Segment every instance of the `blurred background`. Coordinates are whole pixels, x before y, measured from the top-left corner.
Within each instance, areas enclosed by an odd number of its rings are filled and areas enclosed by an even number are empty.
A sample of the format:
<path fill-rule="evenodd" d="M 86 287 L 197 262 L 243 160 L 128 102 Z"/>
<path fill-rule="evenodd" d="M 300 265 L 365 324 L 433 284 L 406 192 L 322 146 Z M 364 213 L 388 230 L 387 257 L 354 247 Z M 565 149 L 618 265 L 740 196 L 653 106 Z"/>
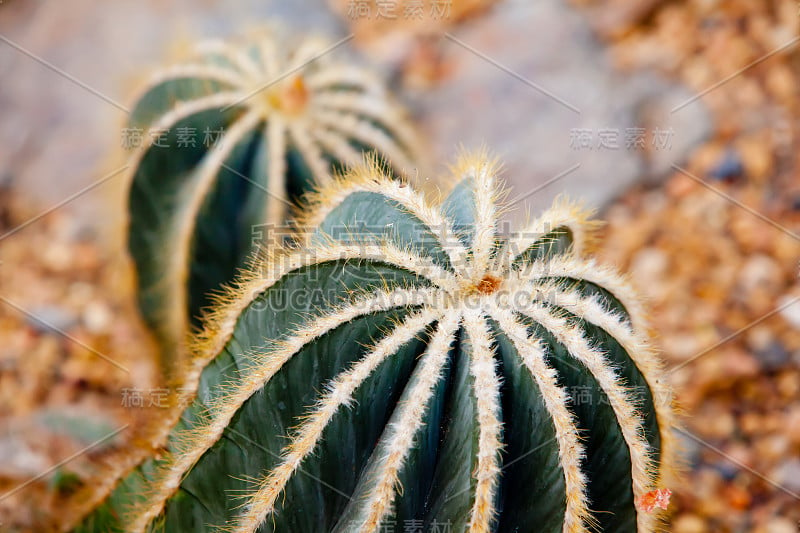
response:
<path fill-rule="evenodd" d="M 649 302 L 653 327 L 686 421 L 679 433 L 686 461 L 685 483 L 673 488 L 670 531 L 685 533 L 720 532 L 793 533 L 800 522 L 800 159 L 800 8 L 795 0 L 572 0 L 302 0 L 176 1 L 0 0 L 0 531 L 41 531 L 63 500 L 115 447 L 124 446 L 130 427 L 148 413 L 148 402 L 130 402 L 157 388 L 152 346 L 134 310 L 130 272 L 122 238 L 125 198 L 123 135 L 127 109 L 146 74 L 175 57 L 191 40 L 238 35 L 268 23 L 300 32 L 321 34 L 333 41 L 354 36 L 336 52 L 378 69 L 409 109 L 429 149 L 418 179 L 435 184 L 459 149 L 486 146 L 503 161 L 513 221 L 547 206 L 559 192 L 587 201 L 607 223 L 596 253 L 628 274 Z"/>

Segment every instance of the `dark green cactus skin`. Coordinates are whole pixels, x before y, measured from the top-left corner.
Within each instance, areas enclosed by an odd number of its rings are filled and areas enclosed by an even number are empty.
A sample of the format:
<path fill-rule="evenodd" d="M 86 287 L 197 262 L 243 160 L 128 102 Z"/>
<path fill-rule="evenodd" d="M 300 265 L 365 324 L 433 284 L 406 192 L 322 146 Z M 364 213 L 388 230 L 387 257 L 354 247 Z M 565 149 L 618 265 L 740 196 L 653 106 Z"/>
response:
<path fill-rule="evenodd" d="M 138 278 L 138 298 L 140 309 L 149 326 L 157 332 L 163 326 L 161 313 L 165 308 L 164 272 L 170 268 L 164 265 L 175 251 L 174 214 L 179 211 L 191 185 L 189 178 L 197 169 L 209 151 L 199 140 L 194 147 L 175 148 L 176 133 L 167 133 L 166 142 L 170 147 L 150 147 L 139 162 L 132 180 L 128 199 L 129 223 L 128 234 L 128 249 L 134 261 Z M 263 178 L 267 176 L 262 164 L 265 149 L 263 135 L 254 134 L 243 142 L 225 163 L 226 167 L 220 168 L 216 186 L 205 202 L 192 237 L 189 283 L 188 315 L 196 326 L 202 308 L 208 304 L 208 292 L 229 279 L 251 251 L 251 228 L 262 222 L 263 214 L 246 206 L 266 206 Z M 213 129 L 223 128 L 234 120 L 239 113 L 217 109 L 199 113 L 177 123 L 174 129 L 190 128 L 200 132 L 206 127 Z M 138 118 L 140 107 L 150 103 L 153 97 L 149 95 L 133 111 L 131 124 L 143 124 Z M 160 336 L 166 338 L 175 334 L 171 332 Z M 169 91 L 160 87 L 169 99 Z M 240 174 L 254 182 L 241 179 Z"/>
<path fill-rule="evenodd" d="M 181 363 L 181 346 L 189 330 L 200 327 L 203 308 L 210 306 L 212 293 L 235 277 L 237 270 L 245 266 L 254 249 L 281 240 L 292 204 L 316 183 L 326 181 L 363 152 L 378 154 L 398 173 L 410 166 L 412 143 L 401 113 L 384 93 L 357 77 L 344 85 L 350 74 L 343 72 L 338 82 L 300 89 L 307 108 L 289 113 L 264 102 L 271 90 L 304 76 L 336 75 L 338 67 L 319 60 L 311 61 L 286 81 L 271 83 L 279 75 L 266 73 L 266 53 L 257 42 L 249 46 L 205 53 L 195 62 L 164 72 L 137 101 L 130 115 L 129 128 L 143 132 L 147 142 L 135 153 L 128 200 L 128 248 L 134 263 L 138 284 L 138 303 L 147 325 L 154 331 L 161 347 L 163 367 L 168 378 L 175 378 Z M 225 156 L 213 164 L 214 153 L 223 151 L 223 142 L 240 123 L 256 116 Z M 344 120 L 338 128 L 317 118 L 337 113 L 353 122 L 352 131 Z M 344 148 L 321 144 L 315 136 L 317 131 L 341 140 Z M 210 187 L 203 186 L 202 167 L 211 163 L 213 175 Z M 333 94 L 345 103 L 341 108 L 317 103 Z M 286 126 L 278 142 L 268 132 L 278 121 Z M 370 144 L 363 134 L 379 130 L 383 137 Z M 265 69 L 263 81 L 248 71 L 246 67 Z M 385 111 L 384 117 L 367 109 L 377 102 Z M 197 197 L 200 201 L 193 213 L 186 213 Z M 288 130 L 298 124 L 301 129 Z"/>
<path fill-rule="evenodd" d="M 542 346 L 547 366 L 555 370 L 557 385 L 567 393 L 567 405 L 585 453 L 578 466 L 587 481 L 582 503 L 591 513 L 577 513 L 568 503 L 569 490 L 554 417 L 515 343 L 488 310 L 482 310 L 491 340 L 491 354 L 480 353 L 467 322 L 459 321 L 445 352 L 446 360 L 425 404 L 420 426 L 396 477 L 403 489 L 393 493 L 391 507 L 372 531 L 382 524 L 402 531 L 403 524 L 447 524 L 451 531 L 597 531 L 620 532 L 649 530 L 636 508 L 630 443 L 601 383 L 548 328 L 518 313 L 514 316 Z M 108 498 L 73 531 L 85 533 L 124 531 L 136 514 L 150 510 L 149 531 L 183 533 L 245 524 L 241 517 L 258 500 L 255 481 L 277 472 L 293 436 L 302 428 L 332 381 L 367 356 L 373 346 L 399 331 L 403 322 L 428 305 L 409 302 L 392 308 L 350 317 L 304 345 L 234 410 L 221 436 L 204 448 L 163 502 L 144 502 L 143 493 L 163 483 L 157 472 L 170 460 L 150 458 L 125 476 Z M 304 456 L 257 530 L 264 532 L 353 532 L 368 508 L 392 434 L 390 428 L 420 379 L 433 336 L 447 319 L 435 319 L 399 345 L 354 389 L 351 402 L 336 409 L 310 454 Z M 165 448 L 179 457 L 198 440 L 185 441 L 182 432 L 193 428 L 205 436 L 203 421 L 215 414 L 222 391 L 241 390 L 263 361 L 250 355 L 275 353 L 294 333 L 312 330 L 322 317 L 376 291 L 429 289 L 435 284 L 418 273 L 379 255 L 353 258 L 344 253 L 342 259 L 314 259 L 283 271 L 270 286 L 254 295 L 242 288 L 238 297 L 246 300 L 221 351 L 211 358 L 200 374 L 197 396 L 170 433 Z M 337 248 L 336 228 L 362 228 L 357 237 L 342 234 L 340 241 L 389 244 L 427 259 L 450 272 L 456 270 L 447 251 L 412 210 L 379 192 L 354 191 L 328 211 L 307 246 Z M 556 298 L 547 308 L 582 333 L 593 350 L 603 353 L 635 408 L 641 427 L 640 439 L 651 461 L 654 479 L 665 466 L 662 448 L 670 420 L 654 399 L 652 376 L 646 378 L 631 354 L 607 331 L 561 306 Z M 482 425 L 473 359 L 490 356 L 498 377 L 499 423 L 496 487 L 491 493 L 489 519 L 474 523 Z M 565 225 L 554 228 L 517 253 L 514 265 L 549 264 L 571 256 L 574 229 Z M 476 185 L 467 179 L 437 208 L 449 219 L 463 243 L 472 246 L 475 239 Z M 566 276 L 545 276 L 542 280 L 596 302 L 628 328 L 632 319 L 616 294 L 592 281 Z M 496 234 L 493 254 L 498 253 L 507 238 Z M 578 522 L 566 526 L 569 515 Z"/>

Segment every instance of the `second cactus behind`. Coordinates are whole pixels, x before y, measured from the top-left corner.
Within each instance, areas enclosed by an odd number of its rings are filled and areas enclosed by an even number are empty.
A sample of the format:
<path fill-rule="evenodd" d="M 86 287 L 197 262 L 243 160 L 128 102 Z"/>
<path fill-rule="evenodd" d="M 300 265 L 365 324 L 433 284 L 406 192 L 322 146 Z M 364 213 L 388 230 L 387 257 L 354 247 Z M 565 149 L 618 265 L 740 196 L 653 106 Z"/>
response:
<path fill-rule="evenodd" d="M 168 374 L 173 374 L 180 361 L 180 346 L 192 325 L 198 326 L 201 309 L 209 304 L 209 292 L 232 279 L 251 252 L 254 239 L 276 240 L 294 200 L 316 182 L 325 183 L 340 167 L 361 161 L 363 152 L 374 152 L 398 175 L 410 170 L 415 157 L 415 138 L 402 110 L 391 99 L 380 80 L 363 68 L 330 59 L 334 47 L 313 38 L 298 42 L 269 34 L 240 45 L 217 41 L 200 44 L 194 59 L 155 74 L 132 110 L 128 131 L 139 131 L 143 140 L 133 158 L 133 177 L 130 188 L 128 242 L 138 278 L 138 301 L 145 319 L 159 340 Z"/>

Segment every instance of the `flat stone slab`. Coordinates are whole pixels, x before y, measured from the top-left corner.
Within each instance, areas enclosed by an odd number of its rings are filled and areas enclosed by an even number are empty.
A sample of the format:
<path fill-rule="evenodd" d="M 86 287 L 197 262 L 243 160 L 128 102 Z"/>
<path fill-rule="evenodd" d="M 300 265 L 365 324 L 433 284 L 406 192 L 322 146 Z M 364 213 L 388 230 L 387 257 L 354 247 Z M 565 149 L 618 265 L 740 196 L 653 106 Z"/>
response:
<path fill-rule="evenodd" d="M 491 12 L 459 27 L 439 43 L 451 75 L 430 90 L 403 90 L 402 98 L 409 103 L 431 148 L 435 171 L 452 161 L 458 147 L 485 146 L 503 161 L 513 198 L 535 210 L 547 205 L 559 191 L 601 207 L 638 180 L 661 176 L 707 134 L 710 120 L 697 101 L 672 114 L 668 110 L 693 96 L 679 86 L 647 73 L 626 74 L 614 71 L 585 18 L 561 0 L 515 1 L 500 2 Z M 159 65 L 167 55 L 164 51 L 180 38 L 233 36 L 258 22 L 277 18 L 305 31 L 321 31 L 334 39 L 348 34 L 347 25 L 318 0 L 281 1 L 245 0 L 234 5 L 184 0 L 164 3 L 123 0 L 111 3 L 87 0 L 31 3 L 12 1 L 0 6 L 0 75 L 0 147 L 0 179 L 12 179 L 14 186 L 44 205 L 56 205 L 75 194 L 79 196 L 64 206 L 80 213 L 90 227 L 101 225 L 122 208 L 125 188 L 120 174 L 98 184 L 98 180 L 121 163 L 108 155 L 119 152 L 126 107 L 143 73 Z"/>
<path fill-rule="evenodd" d="M 440 87 L 413 95 L 413 108 L 419 117 L 426 135 L 433 140 L 435 159 L 447 158 L 461 145 L 470 150 L 484 145 L 498 154 L 505 167 L 505 176 L 512 189 L 511 200 L 534 211 L 547 207 L 558 193 L 584 199 L 589 205 L 601 208 L 638 180 L 655 180 L 665 176 L 674 162 L 679 164 L 696 144 L 710 133 L 710 117 L 691 91 L 648 72 L 625 74 L 612 69 L 601 44 L 596 40 L 584 16 L 559 0 L 540 0 L 536 2 L 506 1 L 485 16 L 447 34 L 441 45 L 446 65 L 455 71 Z M 691 103 L 673 113 L 672 109 L 692 99 Z"/>

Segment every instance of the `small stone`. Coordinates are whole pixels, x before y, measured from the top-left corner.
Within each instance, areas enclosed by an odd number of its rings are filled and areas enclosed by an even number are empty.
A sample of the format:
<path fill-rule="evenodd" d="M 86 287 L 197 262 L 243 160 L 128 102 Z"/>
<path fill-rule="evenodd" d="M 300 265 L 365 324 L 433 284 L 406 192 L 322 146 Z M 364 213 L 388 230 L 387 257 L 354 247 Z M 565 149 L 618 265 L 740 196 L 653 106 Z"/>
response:
<path fill-rule="evenodd" d="M 722 478 L 716 470 L 701 467 L 694 475 L 693 484 L 691 488 L 696 510 L 700 515 L 711 516 L 717 515 L 726 509 L 726 505 L 719 496 L 724 485 Z"/>
<path fill-rule="evenodd" d="M 38 333 L 58 333 L 59 331 L 66 331 L 73 328 L 78 322 L 77 317 L 71 312 L 61 307 L 50 305 L 33 308 L 30 312 L 32 316 L 26 316 L 27 323 Z"/>
<path fill-rule="evenodd" d="M 741 177 L 744 172 L 744 168 L 740 156 L 736 150 L 728 149 L 723 154 L 720 160 L 717 161 L 713 168 L 709 171 L 709 175 L 716 180 L 725 181 L 732 181 Z"/>
<path fill-rule="evenodd" d="M 786 518 L 778 517 L 779 518 L 774 518 L 769 521 L 764 529 L 766 531 L 770 533 L 797 533 L 798 529 L 796 525 L 790 520 Z"/>
<path fill-rule="evenodd" d="M 691 514 L 683 514 L 676 518 L 673 524 L 673 533 L 705 533 L 709 531 L 704 520 L 699 516 Z"/>
<path fill-rule="evenodd" d="M 83 322 L 90 333 L 98 334 L 107 332 L 112 321 L 112 316 L 111 312 L 106 304 L 100 301 L 92 301 L 85 308 L 82 316 Z"/>
<path fill-rule="evenodd" d="M 81 272 L 92 272 L 98 269 L 101 264 L 101 258 L 97 248 L 95 245 L 89 242 L 79 242 L 74 245 L 75 253 L 75 261 L 74 268 Z"/>
<path fill-rule="evenodd" d="M 800 404 L 796 403 L 791 406 L 791 407 L 785 421 L 785 430 L 792 443 L 796 446 L 800 443 Z"/>
<path fill-rule="evenodd" d="M 755 441 L 754 449 L 758 455 L 759 460 L 773 461 L 786 456 L 790 448 L 790 443 L 788 437 L 783 434 L 776 434 L 763 437 Z M 799 482 L 800 478 L 796 478 Z M 797 489 L 800 490 L 800 485 Z"/>
<path fill-rule="evenodd" d="M 764 350 L 770 343 L 774 341 L 774 334 L 770 328 L 762 325 L 758 325 L 746 332 L 745 337 L 748 349 L 752 351 Z"/>
<path fill-rule="evenodd" d="M 771 249 L 771 255 L 782 264 L 793 267 L 797 264 L 798 255 L 797 254 L 797 242 L 794 237 L 781 232 L 775 235 L 769 244 Z M 798 202 L 800 202 L 800 196 L 798 196 Z"/>
<path fill-rule="evenodd" d="M 766 73 L 766 83 L 767 89 L 779 99 L 785 102 L 791 102 L 796 94 L 796 81 L 795 76 L 791 69 L 786 65 L 775 65 Z"/>
<path fill-rule="evenodd" d="M 730 462 L 731 461 L 723 460 L 718 462 L 717 462 L 712 465 L 719 473 L 725 482 L 730 482 L 735 479 L 739 472 L 739 467 Z"/>
<path fill-rule="evenodd" d="M 685 332 L 676 332 L 678 333 L 663 336 L 662 344 L 665 351 L 665 356 L 673 360 L 683 361 L 691 358 L 701 351 L 703 347 L 697 337 Z"/>
<path fill-rule="evenodd" d="M 744 350 L 736 348 L 723 351 L 723 363 L 722 367 L 724 373 L 729 379 L 756 376 L 759 372 L 759 365 L 755 358 L 751 354 Z"/>
<path fill-rule="evenodd" d="M 788 323 L 796 329 L 800 330 L 800 300 L 792 302 L 796 297 L 785 295 L 778 300 L 777 305 L 781 309 L 780 314 Z"/>
<path fill-rule="evenodd" d="M 724 490 L 724 496 L 729 507 L 740 511 L 745 510 L 750 506 L 752 499 L 749 493 L 742 486 L 732 483 L 727 485 Z"/>
<path fill-rule="evenodd" d="M 778 370 L 786 366 L 791 361 L 791 355 L 781 342 L 776 340 L 771 343 L 765 350 L 756 352 L 758 359 L 765 371 L 773 371 Z"/>
<path fill-rule="evenodd" d="M 751 412 L 744 412 L 740 418 L 739 423 L 739 427 L 747 436 L 755 435 L 761 432 L 763 427 L 763 422 L 762 418 L 759 414 Z"/>
<path fill-rule="evenodd" d="M 774 471 L 772 476 L 775 482 L 796 493 L 800 493 L 800 459 L 794 458 L 780 463 Z"/>
<path fill-rule="evenodd" d="M 748 178 L 762 182 L 773 172 L 773 161 L 772 148 L 766 140 L 754 137 L 740 139 L 737 143 L 737 150 L 741 154 L 743 169 Z"/>
<path fill-rule="evenodd" d="M 63 272 L 71 268 L 75 258 L 73 249 L 70 245 L 64 242 L 60 242 L 56 241 L 48 245 L 45 249 L 42 255 L 44 266 L 55 272 Z"/>
<path fill-rule="evenodd" d="M 740 272 L 739 279 L 740 286 L 748 293 L 753 291 L 758 288 L 763 288 L 769 290 L 782 284 L 782 270 L 772 258 L 764 254 L 757 254 L 747 259 Z"/>
<path fill-rule="evenodd" d="M 737 441 L 730 444 L 725 450 L 726 454 L 730 459 L 739 463 L 748 465 L 753 463 L 753 454 L 751 448 L 748 443 Z"/>
<path fill-rule="evenodd" d="M 709 439 L 723 439 L 730 438 L 736 429 L 736 424 L 732 414 L 720 408 L 715 408 L 698 415 L 697 420 L 696 428 L 702 431 L 702 437 Z"/>
<path fill-rule="evenodd" d="M 48 458 L 40 451 L 33 450 L 28 442 L 27 443 L 22 435 L 7 434 L 0 436 L 0 454 L 4 459 L 0 465 L 0 477 L 9 478 L 24 478 L 38 475 L 49 467 Z"/>
<path fill-rule="evenodd" d="M 679 443 L 683 458 L 686 462 L 688 467 L 694 468 L 699 464 L 701 459 L 702 446 L 703 445 L 696 440 L 687 436 L 683 433 L 678 431 L 674 431 L 673 434 Z"/>
<path fill-rule="evenodd" d="M 651 247 L 642 250 L 637 253 L 632 260 L 630 268 L 631 274 L 637 286 L 650 297 L 658 298 L 663 287 L 663 282 L 667 268 L 669 267 L 669 259 L 665 252 L 657 248 Z"/>
<path fill-rule="evenodd" d="M 790 366 L 786 366 L 776 377 L 776 389 L 783 398 L 792 399 L 800 397 L 800 374 L 794 369 L 787 370 Z"/>
<path fill-rule="evenodd" d="M 732 211 L 729 230 L 742 252 L 749 254 L 769 251 L 768 247 L 772 244 L 772 240 L 764 238 L 764 222 L 751 214 L 743 210 Z M 791 252 L 796 253 L 796 248 Z"/>
<path fill-rule="evenodd" d="M 674 198 L 682 198 L 698 187 L 698 184 L 692 179 L 681 173 L 677 173 L 665 184 L 665 189 L 670 196 Z"/>
<path fill-rule="evenodd" d="M 67 297 L 70 304 L 80 308 L 88 304 L 92 299 L 93 295 L 98 288 L 87 282 L 82 281 L 80 282 L 74 282 L 69 285 Z"/>

